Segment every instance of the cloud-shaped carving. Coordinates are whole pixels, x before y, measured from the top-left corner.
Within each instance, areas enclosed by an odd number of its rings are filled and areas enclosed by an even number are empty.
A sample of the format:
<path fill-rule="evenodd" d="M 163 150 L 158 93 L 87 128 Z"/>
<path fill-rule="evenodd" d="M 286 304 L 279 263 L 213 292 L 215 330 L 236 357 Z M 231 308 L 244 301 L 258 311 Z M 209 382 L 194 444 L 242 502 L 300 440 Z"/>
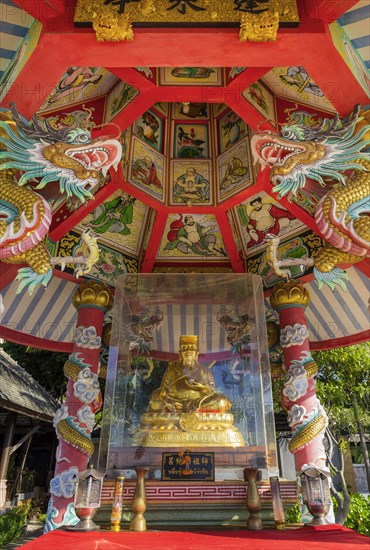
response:
<path fill-rule="evenodd" d="M 80 347 L 84 348 L 93 349 L 97 349 L 101 347 L 101 337 L 97 335 L 96 329 L 94 326 L 86 327 L 78 326 L 80 327 L 76 327 L 74 337 L 74 343 Z"/>
<path fill-rule="evenodd" d="M 280 342 L 282 346 L 286 348 L 296 345 L 302 345 L 308 337 L 309 333 L 306 325 L 302 325 L 298 323 L 293 325 L 288 325 L 281 329 Z"/>

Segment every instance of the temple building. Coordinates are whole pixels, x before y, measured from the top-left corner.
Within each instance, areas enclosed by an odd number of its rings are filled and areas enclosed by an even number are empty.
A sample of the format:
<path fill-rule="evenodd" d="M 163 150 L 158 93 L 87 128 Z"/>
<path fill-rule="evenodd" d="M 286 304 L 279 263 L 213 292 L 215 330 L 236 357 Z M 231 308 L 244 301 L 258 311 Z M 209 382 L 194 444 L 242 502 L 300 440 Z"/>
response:
<path fill-rule="evenodd" d="M 323 437 L 329 420 L 315 393 L 317 366 L 310 352 L 369 341 L 369 108 L 369 1 L 275 0 L 153 0 L 34 0 L 0 0 L 1 37 L 0 64 L 0 337 L 19 344 L 70 354 L 63 370 L 68 380 L 66 398 L 53 419 L 59 441 L 45 531 L 75 527 L 90 489 L 79 492 L 84 483 L 102 485 L 96 523 L 138 532 L 147 529 L 246 528 L 253 530 L 285 524 L 280 514 L 301 495 L 318 525 L 331 522 L 326 490 L 331 483 Z M 292 434 L 288 449 L 294 458 L 295 473 L 290 480 L 279 475 L 271 380 L 283 378 L 281 400 Z M 91 439 L 97 417 L 101 425 L 99 442 Z"/>

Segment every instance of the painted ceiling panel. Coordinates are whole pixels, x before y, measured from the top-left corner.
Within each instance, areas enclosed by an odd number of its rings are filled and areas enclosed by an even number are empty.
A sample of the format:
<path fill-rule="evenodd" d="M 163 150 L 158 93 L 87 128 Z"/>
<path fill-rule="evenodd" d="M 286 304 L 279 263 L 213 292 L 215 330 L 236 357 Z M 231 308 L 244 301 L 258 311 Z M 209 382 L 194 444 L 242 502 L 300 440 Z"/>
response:
<path fill-rule="evenodd" d="M 329 101 L 325 96 L 323 91 L 317 86 L 307 71 L 303 66 L 292 66 L 288 67 L 277 67 L 268 72 L 262 79 L 265 84 L 272 90 L 276 96 L 287 98 L 311 105 L 319 109 L 335 111 L 335 110 Z"/>
<path fill-rule="evenodd" d="M 265 193 L 262 192 L 255 195 L 249 200 L 243 202 L 235 208 L 235 212 L 245 254 L 249 256 L 266 249 L 267 245 L 265 238 L 267 234 L 279 235 L 282 240 L 297 233 L 302 231 L 305 227 L 298 219 Z"/>
<path fill-rule="evenodd" d="M 209 86 L 222 86 L 224 82 L 224 72 L 222 68 L 200 67 L 165 67 L 159 69 L 159 84 L 163 86 L 176 86 L 180 85 L 191 86 L 204 86 L 205 84 Z"/>
<path fill-rule="evenodd" d="M 262 117 L 278 128 L 281 111 L 299 101 L 301 109 L 317 113 L 334 112 L 333 107 L 309 74 L 314 66 L 278 66 L 292 63 L 288 56 L 261 79 L 264 69 L 257 70 L 259 80 L 249 79 L 248 72 L 257 68 L 230 67 L 174 67 L 179 61 L 172 56 L 162 67 L 119 67 L 122 81 L 105 69 L 94 67 L 94 60 L 84 58 L 85 67 L 73 66 L 74 57 L 60 70 L 61 80 L 42 106 L 42 113 L 53 116 L 53 123 L 60 125 L 64 113 L 80 117 L 84 102 L 93 100 L 102 103 L 95 123 L 115 121 L 125 130 L 121 136 L 124 153 L 118 176 L 114 175 L 98 189 L 106 199 L 88 215 L 89 206 L 78 211 L 70 201 L 55 211 L 52 232 L 64 227 L 55 239 L 56 253 L 64 246 L 66 255 L 76 246 L 82 230 L 90 226 L 99 237 L 101 257 L 88 276 L 114 285 L 118 274 L 145 270 L 145 262 L 158 269 L 230 269 L 231 264 L 236 272 L 240 266 L 263 277 L 265 288 L 271 288 L 279 279 L 266 261 L 266 233 L 280 234 L 279 256 L 285 258 L 313 256 L 323 240 L 296 217 L 303 212 L 302 220 L 312 216 L 318 196 L 308 205 L 292 203 L 292 213 L 270 197 L 271 182 L 253 173 L 249 143 L 251 131 L 247 124 L 257 128 Z M 31 298 L 26 291 L 16 294 L 17 281 L 3 289 L 5 308 L 3 324 L 18 331 L 62 342 L 71 342 L 76 313 L 70 301 L 76 284 L 55 275 L 46 290 L 37 288 Z M 350 269 L 349 293 L 318 288 L 315 282 L 306 282 L 311 294 L 311 304 L 307 310 L 312 342 L 344 337 L 361 332 L 369 326 L 367 308 L 368 291 L 366 278 L 358 270 Z M 32 50 L 26 45 L 27 31 L 33 20 L 9 1 L 0 0 L 0 11 L 6 10 L 6 24 L 1 30 L 0 70 L 7 70 L 18 54 L 18 70 Z M 368 21 L 369 7 L 367 2 L 360 2 L 334 24 L 348 38 L 348 47 L 340 42 L 351 66 L 350 54 L 370 65 Z M 187 326 L 175 330 L 197 333 L 195 318 L 200 315 L 211 322 L 218 312 L 204 306 L 201 311 L 182 321 Z M 216 347 L 225 345 L 219 336 L 211 336 L 204 351 L 210 352 Z M 361 64 L 352 69 L 365 88 L 368 81 Z M 102 49 L 125 47 L 130 48 L 130 44 L 106 45 Z M 126 112 L 131 121 L 138 119 L 127 129 Z M 205 99 L 229 102 L 205 104 Z M 237 99 L 230 91 L 238 89 Z M 297 267 L 294 277 L 302 276 Z M 167 102 L 158 102 L 162 94 Z M 163 234 L 153 234 L 159 227 Z M 194 102 L 186 101 L 187 93 Z M 16 21 L 17 13 L 24 20 Z M 279 101 L 290 105 L 279 106 Z M 70 215 L 71 225 L 66 227 Z"/>
<path fill-rule="evenodd" d="M 218 224 L 214 215 L 208 214 L 189 214 L 183 215 L 172 214 L 168 216 L 163 236 L 157 256 L 157 260 L 188 261 L 225 261 L 228 259 L 224 244 Z"/>
<path fill-rule="evenodd" d="M 85 100 L 92 99 L 101 95 L 106 94 L 116 81 L 116 77 L 107 70 L 103 68 L 89 67 L 69 67 L 62 76 L 58 84 L 41 106 L 39 110 L 42 112 L 53 110 L 64 106 L 82 102 Z"/>
<path fill-rule="evenodd" d="M 277 117 L 276 110 L 275 97 L 273 93 L 268 89 L 262 80 L 261 80 L 254 83 L 242 93 L 243 97 L 265 117 L 274 126 L 276 126 Z"/>
<path fill-rule="evenodd" d="M 109 122 L 123 110 L 140 92 L 125 82 L 120 80 L 112 89 L 107 96 L 107 100 L 105 122 Z"/>
<path fill-rule="evenodd" d="M 127 177 L 129 182 L 142 191 L 161 202 L 165 202 L 165 187 L 164 183 L 166 167 L 166 158 L 161 154 L 157 152 L 150 146 L 136 137 L 134 137 L 131 144 L 131 149 L 129 167 Z"/>
<path fill-rule="evenodd" d="M 138 257 L 143 236 L 142 228 L 145 226 L 148 209 L 143 203 L 120 190 L 118 190 L 94 210 L 78 225 L 78 229 L 83 230 L 89 228 L 98 236 L 99 242 L 115 249 L 123 251 Z"/>

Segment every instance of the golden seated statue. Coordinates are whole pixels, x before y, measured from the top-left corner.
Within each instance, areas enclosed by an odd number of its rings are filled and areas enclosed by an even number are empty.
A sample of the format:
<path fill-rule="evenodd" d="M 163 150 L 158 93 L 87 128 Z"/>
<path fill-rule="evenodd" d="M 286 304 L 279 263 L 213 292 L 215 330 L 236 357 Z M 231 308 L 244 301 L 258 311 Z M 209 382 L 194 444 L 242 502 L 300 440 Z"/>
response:
<path fill-rule="evenodd" d="M 210 368 L 198 364 L 198 337 L 193 335 L 181 335 L 180 340 L 179 359 L 178 363 L 170 363 L 163 377 L 161 386 L 152 393 L 148 408 L 148 412 L 144 413 L 141 419 L 140 427 L 134 437 L 135 444 L 152 447 L 195 446 L 209 447 L 218 446 L 244 446 L 244 441 L 240 432 L 233 425 L 233 414 L 226 412 L 233 406 L 226 396 L 216 391 L 215 383 Z"/>

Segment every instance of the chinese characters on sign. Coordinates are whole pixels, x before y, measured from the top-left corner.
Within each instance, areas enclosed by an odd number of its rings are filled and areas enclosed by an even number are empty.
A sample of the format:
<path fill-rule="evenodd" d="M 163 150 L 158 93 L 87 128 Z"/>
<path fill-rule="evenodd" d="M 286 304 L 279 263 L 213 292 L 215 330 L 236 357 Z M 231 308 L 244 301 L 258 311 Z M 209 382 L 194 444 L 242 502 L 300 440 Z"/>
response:
<path fill-rule="evenodd" d="M 270 0 L 234 0 L 234 9 L 241 12 L 251 13 L 255 14 L 259 14 L 269 9 L 268 3 L 269 5 Z"/>
<path fill-rule="evenodd" d="M 180 451 L 177 453 L 162 453 L 162 480 L 172 480 L 209 481 L 214 481 L 214 453 L 201 453 L 188 451 Z"/>
<path fill-rule="evenodd" d="M 115 15 L 122 16 L 128 16 L 134 27 L 146 26 L 175 26 L 179 23 L 197 28 L 206 25 L 210 27 L 219 27 L 223 25 L 239 27 L 242 16 L 251 15 L 258 18 L 269 13 L 276 12 L 276 6 L 279 5 L 276 0 L 211 0 L 157 0 L 98 0 L 94 0 L 94 12 L 97 18 L 106 15 L 108 23 Z M 299 17 L 297 5 L 297 0 L 284 0 L 284 9 L 280 10 L 279 27 L 290 27 L 299 25 Z M 74 19 L 75 25 L 84 27 L 92 25 L 92 11 L 86 9 L 87 0 L 77 0 Z"/>
<path fill-rule="evenodd" d="M 203 8 L 197 5 L 198 0 L 169 0 L 169 3 L 173 5 L 167 8 L 167 11 L 177 8 L 177 11 L 183 15 L 187 13 L 186 11 L 188 7 L 193 10 L 196 11 L 206 11 L 206 8 Z"/>
<path fill-rule="evenodd" d="M 133 2 L 138 2 L 141 0 L 104 0 L 104 5 L 107 5 L 111 4 L 113 6 L 119 6 L 118 11 L 120 14 L 124 13 L 125 11 L 126 4 L 129 4 Z"/>

